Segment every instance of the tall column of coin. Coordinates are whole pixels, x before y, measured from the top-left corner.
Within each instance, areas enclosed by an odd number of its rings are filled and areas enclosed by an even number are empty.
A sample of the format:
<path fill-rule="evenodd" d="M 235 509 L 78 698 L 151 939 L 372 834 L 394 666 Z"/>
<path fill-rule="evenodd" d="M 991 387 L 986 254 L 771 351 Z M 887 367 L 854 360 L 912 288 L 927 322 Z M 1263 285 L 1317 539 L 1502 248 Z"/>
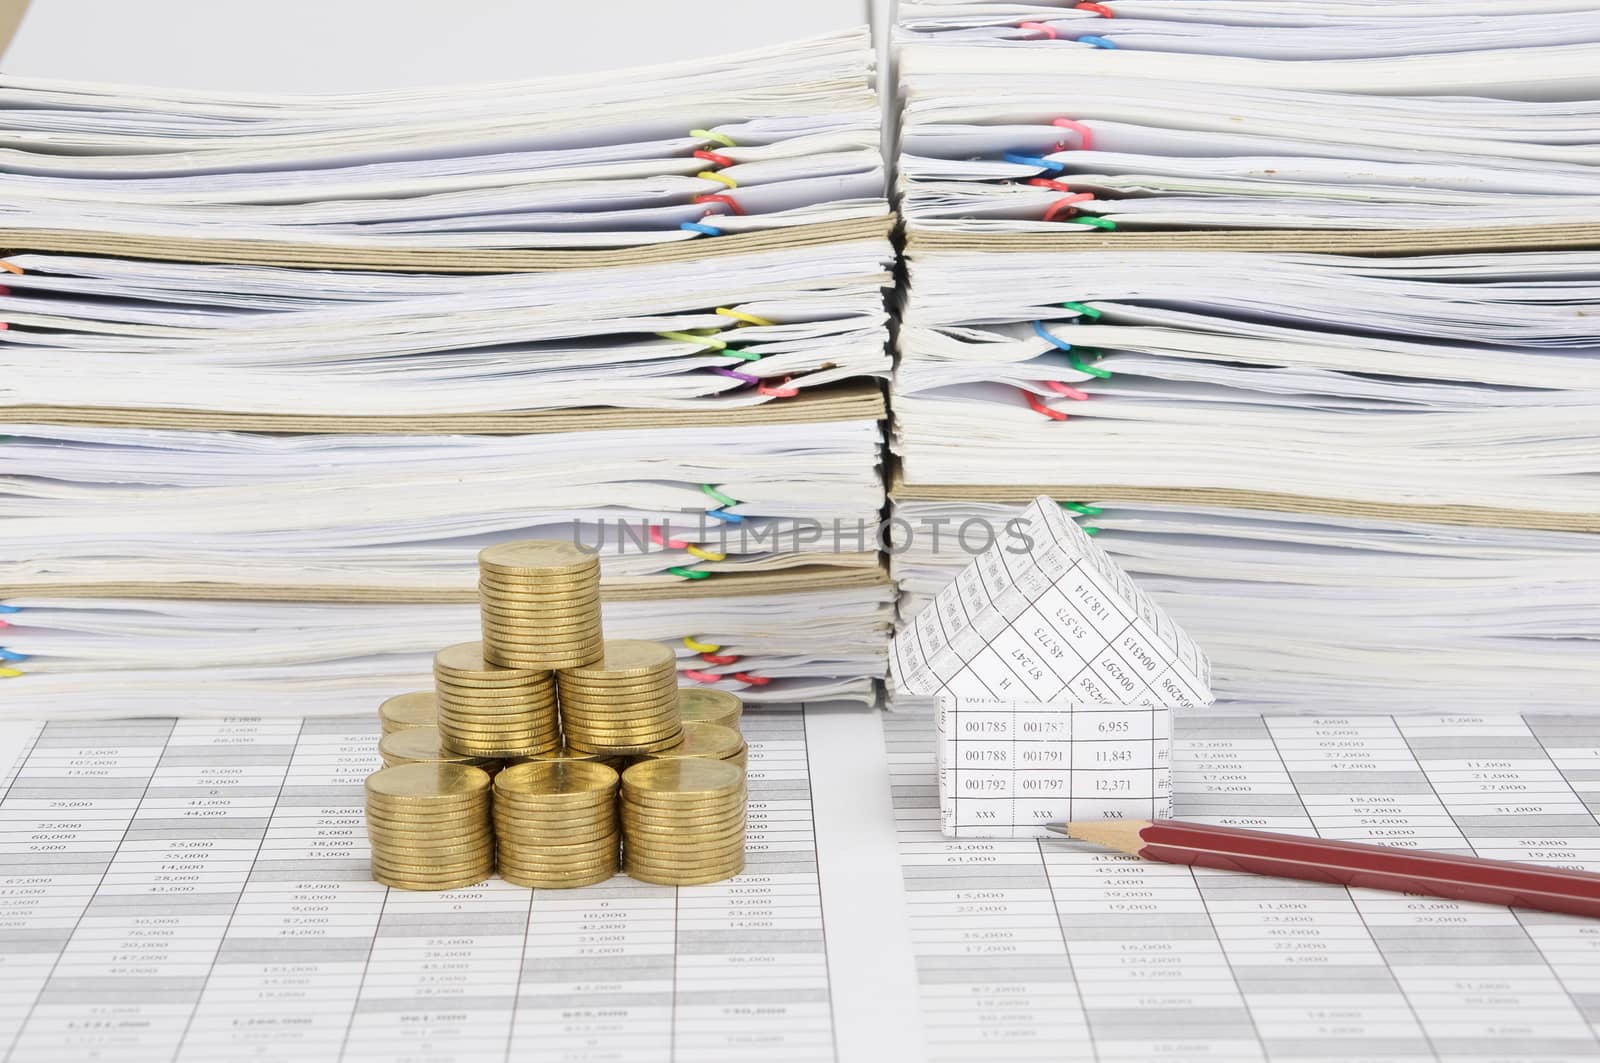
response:
<path fill-rule="evenodd" d="M 564 668 L 557 672 L 565 744 L 576 750 L 613 754 L 640 754 L 673 746 L 681 740 L 676 664 L 672 650 L 658 643 L 632 640 L 605 640 L 601 660 L 581 666 Z"/>
<path fill-rule="evenodd" d="M 526 540 L 490 546 L 479 553 L 483 659 L 500 668 L 547 670 L 580 667 L 600 660 L 602 653 L 599 556 L 584 553 L 574 544 L 548 540 Z"/>
<path fill-rule="evenodd" d="M 368 777 L 365 784 L 367 828 L 371 845 L 372 878 L 390 887 L 420 890 L 443 890 L 463 887 L 483 880 L 494 870 L 494 840 L 490 818 L 490 775 L 479 768 L 455 764 L 416 763 L 383 768 Z"/>
<path fill-rule="evenodd" d="M 738 874 L 744 867 L 746 800 L 745 772 L 732 762 L 696 758 L 640 761 L 621 774 L 621 814 L 624 844 L 624 869 L 630 877 L 651 883 L 683 886 L 715 882 Z"/>
<path fill-rule="evenodd" d="M 605 881 L 618 871 L 619 841 L 616 796 L 620 781 L 617 772 L 605 765 L 592 762 L 565 761 L 561 762 L 529 762 L 508 767 L 495 778 L 493 808 L 500 876 L 513 884 L 541 888 L 570 888 Z"/>
<path fill-rule="evenodd" d="M 548 670 L 497 667 L 486 662 L 482 643 L 462 643 L 439 650 L 434 659 L 438 728 L 446 748 L 461 753 L 503 759 L 549 753 L 561 746 L 555 681 Z"/>

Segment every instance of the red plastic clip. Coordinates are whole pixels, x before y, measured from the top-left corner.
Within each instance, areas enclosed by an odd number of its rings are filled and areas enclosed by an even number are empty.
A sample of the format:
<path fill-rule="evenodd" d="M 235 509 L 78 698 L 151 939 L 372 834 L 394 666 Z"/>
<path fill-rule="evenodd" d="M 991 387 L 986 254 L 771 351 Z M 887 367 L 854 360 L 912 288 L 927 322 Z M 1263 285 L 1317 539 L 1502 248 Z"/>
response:
<path fill-rule="evenodd" d="M 649 536 L 655 544 L 664 548 L 685 549 L 688 544 L 679 540 L 666 540 L 660 526 L 652 525 L 649 528 Z"/>
<path fill-rule="evenodd" d="M 782 386 L 774 387 L 763 384 L 758 386 L 758 393 L 769 397 L 790 398 L 798 395 L 798 388 L 787 386 L 793 378 L 785 375 Z"/>
<path fill-rule="evenodd" d="M 1078 10 L 1090 11 L 1105 18 L 1113 18 L 1114 14 L 1108 7 L 1101 3 L 1093 2 L 1089 2 L 1084 2 L 1075 3 L 1074 8 Z"/>
<path fill-rule="evenodd" d="M 719 166 L 734 166 L 736 161 L 724 155 L 702 150 L 697 150 L 693 152 L 693 157 L 707 161 Z"/>
<path fill-rule="evenodd" d="M 722 655 L 710 653 L 701 653 L 701 659 L 712 665 L 724 666 L 736 663 L 741 658 L 737 655 Z"/>
<path fill-rule="evenodd" d="M 693 202 L 697 204 L 708 203 L 721 203 L 727 206 L 735 215 L 743 216 L 747 213 L 731 196 L 720 194 L 702 194 L 694 197 Z M 715 212 L 708 211 L 707 217 Z"/>
<path fill-rule="evenodd" d="M 1024 389 L 1020 389 L 1030 409 L 1054 421 L 1064 421 L 1068 419 L 1068 415 L 1061 411 L 1053 409 L 1041 403 L 1035 395 Z"/>
<path fill-rule="evenodd" d="M 771 677 L 765 677 L 755 676 L 745 672 L 733 673 L 732 678 L 757 686 L 764 686 L 770 684 L 772 681 Z"/>
<path fill-rule="evenodd" d="M 1095 199 L 1093 193 L 1077 193 L 1058 200 L 1051 204 L 1044 214 L 1042 220 L 1046 222 L 1055 221 L 1062 211 L 1070 211 L 1069 217 L 1078 213 L 1073 204 Z"/>
<path fill-rule="evenodd" d="M 1026 184 L 1037 187 L 1047 188 L 1065 193 L 1072 194 L 1074 190 L 1066 183 L 1046 178 L 1036 177 L 1027 179 Z"/>
<path fill-rule="evenodd" d="M 1051 124 L 1055 126 L 1068 129 L 1078 133 L 1081 139 L 1080 150 L 1093 150 L 1093 137 L 1092 130 L 1082 123 L 1067 118 L 1057 118 Z M 1065 150 L 1065 144 L 1059 144 L 1056 150 Z"/>
<path fill-rule="evenodd" d="M 713 683 L 720 682 L 724 677 L 708 672 L 692 670 L 684 670 L 681 674 L 685 677 L 703 683 Z"/>
<path fill-rule="evenodd" d="M 1080 401 L 1089 399 L 1089 394 L 1059 381 L 1043 381 L 1044 385 L 1057 394 Z"/>
<path fill-rule="evenodd" d="M 1032 21 L 1019 23 L 1017 28 L 1040 33 L 1044 35 L 1047 39 L 1054 40 L 1058 39 L 1058 32 L 1051 27 L 1042 23 Z"/>

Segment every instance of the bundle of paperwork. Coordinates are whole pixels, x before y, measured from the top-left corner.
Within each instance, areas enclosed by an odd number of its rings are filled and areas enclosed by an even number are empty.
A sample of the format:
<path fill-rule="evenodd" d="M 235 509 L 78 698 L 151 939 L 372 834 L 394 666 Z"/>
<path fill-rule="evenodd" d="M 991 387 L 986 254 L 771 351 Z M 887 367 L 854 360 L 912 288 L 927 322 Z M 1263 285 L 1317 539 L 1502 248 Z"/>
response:
<path fill-rule="evenodd" d="M 887 319 L 883 301 L 893 262 L 872 54 L 864 28 L 793 43 L 641 68 L 477 85 L 299 96 L 5 78 L 8 111 L 0 125 L 0 245 L 9 248 L 0 295 L 1 478 L 0 579 L 8 612 L 0 670 L 17 711 L 347 711 L 427 674 L 427 647 L 467 638 L 476 574 L 459 560 L 494 542 L 534 537 L 576 541 L 600 557 L 608 630 L 676 645 L 680 682 L 767 700 L 875 697 L 892 597 L 877 554 Z"/>

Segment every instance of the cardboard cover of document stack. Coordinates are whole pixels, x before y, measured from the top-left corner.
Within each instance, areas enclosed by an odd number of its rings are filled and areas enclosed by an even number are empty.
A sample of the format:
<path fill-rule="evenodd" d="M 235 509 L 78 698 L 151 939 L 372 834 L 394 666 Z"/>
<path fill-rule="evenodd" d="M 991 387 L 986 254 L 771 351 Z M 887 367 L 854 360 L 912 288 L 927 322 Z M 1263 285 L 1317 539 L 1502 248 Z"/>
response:
<path fill-rule="evenodd" d="M 1050 498 L 1041 496 L 995 532 L 994 540 L 895 637 L 889 657 L 895 695 L 937 698 L 941 825 L 947 835 L 966 837 L 1043 836 L 1043 821 L 1094 817 L 1072 812 L 1073 714 L 1102 714 L 1114 708 L 1150 710 L 1157 721 L 1148 733 L 1159 746 L 1148 787 L 1131 809 L 1125 800 L 1100 815 L 1165 816 L 1170 806 L 1170 714 L 1172 709 L 1212 704 L 1210 662 L 1191 638 Z M 1067 766 L 1068 783 L 1054 807 L 1037 799 L 1010 803 L 1018 811 L 983 824 L 957 821 L 954 787 L 956 745 L 964 717 L 992 722 L 997 714 L 1036 720 L 1062 717 L 1056 762 Z M 1003 772 L 1022 770 L 999 751 Z"/>

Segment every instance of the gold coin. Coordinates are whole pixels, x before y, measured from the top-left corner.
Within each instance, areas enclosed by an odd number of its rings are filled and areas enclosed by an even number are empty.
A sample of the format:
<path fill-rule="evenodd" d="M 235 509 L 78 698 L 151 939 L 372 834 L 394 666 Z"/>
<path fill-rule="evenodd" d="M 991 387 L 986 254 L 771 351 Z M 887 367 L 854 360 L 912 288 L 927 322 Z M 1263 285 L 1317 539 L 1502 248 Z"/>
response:
<path fill-rule="evenodd" d="M 480 759 L 453 751 L 445 745 L 441 731 L 436 727 L 415 727 L 402 730 L 383 737 L 379 743 L 379 752 L 386 765 L 439 762 L 475 764 Z"/>
<path fill-rule="evenodd" d="M 492 867 L 488 872 L 477 876 L 465 875 L 437 880 L 430 879 L 422 880 L 382 872 L 375 868 L 372 872 L 372 880 L 391 888 L 420 892 L 440 892 L 474 886 L 486 880 L 492 872 Z"/>
<path fill-rule="evenodd" d="M 491 639 L 486 646 L 486 650 L 494 660 L 539 661 L 594 660 L 601 652 L 602 641 L 598 638 L 586 638 L 582 640 L 568 640 L 552 639 L 533 643 L 516 643 L 503 640 Z M 564 665 L 550 665 L 551 668 L 567 667 Z"/>
<path fill-rule="evenodd" d="M 591 845 L 585 848 L 575 848 L 563 853 L 550 853 L 538 848 L 519 849 L 514 845 L 508 848 L 504 863 L 524 869 L 537 868 L 560 869 L 568 870 L 618 862 L 620 849 L 617 843 L 608 845 Z"/>
<path fill-rule="evenodd" d="M 604 846 L 608 840 L 620 837 L 616 823 L 599 824 L 583 830 L 524 830 L 513 825 L 497 822 L 495 835 L 498 843 L 520 852 L 541 852 L 556 846 L 586 847 L 590 849 Z"/>
<path fill-rule="evenodd" d="M 716 858 L 703 861 L 653 859 L 642 853 L 624 851 L 622 861 L 629 874 L 642 870 L 660 874 L 692 875 L 704 873 L 719 872 L 723 877 L 742 868 L 747 856 L 741 849 Z"/>
<path fill-rule="evenodd" d="M 501 650 L 525 647 L 537 651 L 548 645 L 567 646 L 603 641 L 601 625 L 598 620 L 584 620 L 570 624 L 562 623 L 530 622 L 526 624 L 506 624 L 484 618 L 480 629 L 485 640 Z"/>
<path fill-rule="evenodd" d="M 608 879 L 621 869 L 622 863 L 621 858 L 611 858 L 611 860 L 599 860 L 584 864 L 533 864 L 513 863 L 505 864 L 498 869 L 502 877 L 517 876 L 529 878 L 546 876 L 557 876 L 566 879 L 576 879 L 576 877 L 595 876 L 603 871 Z"/>
<path fill-rule="evenodd" d="M 622 834 L 606 834 L 606 836 L 571 842 L 537 842 L 519 842 L 514 836 L 509 841 L 510 850 L 528 860 L 540 860 L 549 863 L 562 863 L 573 860 L 590 860 L 614 851 L 622 842 Z"/>
<path fill-rule="evenodd" d="M 594 874 L 603 871 L 609 876 L 617 873 L 620 869 L 621 858 L 618 853 L 603 854 L 601 858 L 584 863 L 573 863 L 548 865 L 535 862 L 511 862 L 500 867 L 502 874 L 508 873 L 525 876 L 535 875 L 571 878 Z"/>
<path fill-rule="evenodd" d="M 598 612 L 603 600 L 597 583 L 564 587 L 544 587 L 520 586 L 479 580 L 480 610 L 512 615 L 523 614 L 538 616 L 554 611 L 589 609 Z"/>
<path fill-rule="evenodd" d="M 457 844 L 469 844 L 481 847 L 493 845 L 494 835 L 486 822 L 465 827 L 452 833 L 420 833 L 403 829 L 368 825 L 368 840 L 374 849 L 385 849 L 391 846 L 410 849 L 424 849 L 430 846 L 443 846 Z"/>
<path fill-rule="evenodd" d="M 676 657 L 673 651 L 661 643 L 639 640 L 606 640 L 604 658 L 598 664 L 572 669 L 570 679 L 618 679 L 633 676 L 648 676 L 664 668 L 675 668 Z"/>
<path fill-rule="evenodd" d="M 556 730 L 559 725 L 559 713 L 554 709 L 537 708 L 532 710 L 479 712 L 443 716 L 438 727 L 442 735 L 454 732 L 466 734 L 498 734 L 516 732 L 536 733 Z"/>
<path fill-rule="evenodd" d="M 548 694 L 555 690 L 553 680 L 519 680 L 511 682 L 473 678 L 462 678 L 435 670 L 435 694 L 462 697 L 505 697 L 526 694 Z"/>
<path fill-rule="evenodd" d="M 490 776 L 480 768 L 453 764 L 429 764 L 406 765 L 381 769 L 368 776 L 364 784 L 369 800 L 379 803 L 416 803 L 446 807 L 456 803 L 465 804 L 486 799 L 491 785 Z"/>
<path fill-rule="evenodd" d="M 687 836 L 708 832 L 720 832 L 742 827 L 747 823 L 743 808 L 700 815 L 680 817 L 670 817 L 625 812 L 621 818 L 625 829 Z"/>
<path fill-rule="evenodd" d="M 501 877 L 511 874 L 528 877 L 539 876 L 558 876 L 570 879 L 605 872 L 606 877 L 610 877 L 621 869 L 622 860 L 617 856 L 609 856 L 600 860 L 593 860 L 588 863 L 560 864 L 514 863 L 501 864 Z"/>
<path fill-rule="evenodd" d="M 379 708 L 380 720 L 385 733 L 412 727 L 432 725 L 435 721 L 436 707 L 433 691 L 417 691 L 394 696 L 382 702 Z"/>
<path fill-rule="evenodd" d="M 434 659 L 435 669 L 448 675 L 462 678 L 513 683 L 531 683 L 548 681 L 549 677 L 537 669 L 504 669 L 494 665 L 485 658 L 482 642 L 466 642 L 449 646 L 437 652 Z"/>
<path fill-rule="evenodd" d="M 582 660 L 598 653 L 599 641 L 589 644 L 575 642 L 567 642 L 555 639 L 541 639 L 536 642 L 518 643 L 504 639 L 490 638 L 490 651 L 497 659 L 521 661 L 536 660 Z"/>
<path fill-rule="evenodd" d="M 493 861 L 486 864 L 466 867 L 443 869 L 437 872 L 415 871 L 403 868 L 390 868 L 375 864 L 371 866 L 372 878 L 383 883 L 400 888 L 423 891 L 438 891 L 460 888 L 484 882 L 494 873 Z"/>
<path fill-rule="evenodd" d="M 576 683 L 562 683 L 557 686 L 562 701 L 595 705 L 634 704 L 666 707 L 677 713 L 677 699 L 672 683 L 675 677 L 668 675 L 663 677 L 665 681 L 610 687 L 581 685 Z"/>
<path fill-rule="evenodd" d="M 447 849 L 433 847 L 425 848 L 407 848 L 391 846 L 373 846 L 371 852 L 373 862 L 389 870 L 422 873 L 441 873 L 466 870 L 493 859 L 494 846 L 492 842 L 474 846 L 460 846 Z"/>
<path fill-rule="evenodd" d="M 533 673 L 550 677 L 533 680 L 520 680 L 513 682 L 486 681 L 475 679 L 462 680 L 440 673 L 435 674 L 435 694 L 454 696 L 460 698 L 488 698 L 524 696 L 553 696 L 557 690 L 552 673 Z"/>
<path fill-rule="evenodd" d="M 498 717 L 521 711 L 555 714 L 559 704 L 558 700 L 549 696 L 498 696 L 479 698 L 462 698 L 455 695 L 441 695 L 438 700 L 442 720 L 462 716 L 484 715 Z"/>
<path fill-rule="evenodd" d="M 573 542 L 549 539 L 525 539 L 498 543 L 485 548 L 478 553 L 478 560 L 481 567 L 518 573 L 539 573 L 576 571 L 599 566 L 599 553 L 586 551 Z"/>
<path fill-rule="evenodd" d="M 624 866 L 624 872 L 630 877 L 642 882 L 659 885 L 678 886 L 689 886 L 711 884 L 737 877 L 745 868 L 742 860 L 735 865 L 698 874 L 677 874 L 645 868 L 635 868 Z"/>
<path fill-rule="evenodd" d="M 722 866 L 745 855 L 744 841 L 740 839 L 733 843 L 699 849 L 677 851 L 627 844 L 624 849 L 624 859 L 636 865 L 640 864 L 662 869 L 697 869 Z"/>
<path fill-rule="evenodd" d="M 670 841 L 661 836 L 649 836 L 632 833 L 626 835 L 626 844 L 646 859 L 673 860 L 695 860 L 708 861 L 730 855 L 733 851 L 744 848 L 746 839 L 742 829 L 719 836 Z"/>
<path fill-rule="evenodd" d="M 744 741 L 737 732 L 718 725 L 690 721 L 682 723 L 682 740 L 678 745 L 647 755 L 658 758 L 685 757 L 707 757 L 720 760 L 731 759 L 744 749 Z"/>
<path fill-rule="evenodd" d="M 735 767 L 720 761 L 682 758 L 663 760 L 645 760 L 631 766 L 621 777 L 625 795 L 642 804 L 694 804 L 712 801 L 740 791 L 744 785 L 744 774 Z"/>
<path fill-rule="evenodd" d="M 514 801 L 525 796 L 530 799 L 550 803 L 564 802 L 574 807 L 604 803 L 608 806 L 619 785 L 619 775 L 607 766 L 591 762 L 574 761 L 519 764 L 500 774 L 494 785 L 495 795 Z"/>
<path fill-rule="evenodd" d="M 744 795 L 740 794 L 731 799 L 701 806 L 688 806 L 674 810 L 670 808 L 641 806 L 631 802 L 625 802 L 620 805 L 620 813 L 624 822 L 641 824 L 649 827 L 691 829 L 713 824 L 742 820 L 747 814 Z"/>
<path fill-rule="evenodd" d="M 444 863 L 409 862 L 403 861 L 398 862 L 383 860 L 375 853 L 370 863 L 373 871 L 419 881 L 424 881 L 465 876 L 480 879 L 493 871 L 494 863 L 492 854 L 486 854 L 469 860 Z"/>
<path fill-rule="evenodd" d="M 727 691 L 703 687 L 681 687 L 679 691 L 679 712 L 685 720 L 716 723 L 737 729 L 742 715 L 743 703 L 737 695 Z"/>
<path fill-rule="evenodd" d="M 694 871 L 725 867 L 742 862 L 747 856 L 742 845 L 729 846 L 715 851 L 682 854 L 653 852 L 625 845 L 622 858 L 625 863 L 635 867 L 642 866 L 664 871 Z"/>
<path fill-rule="evenodd" d="M 495 811 L 496 823 L 521 831 L 543 835 L 554 833 L 583 832 L 604 828 L 613 829 L 618 821 L 613 807 L 609 804 L 600 807 L 571 809 L 559 808 L 526 808 L 513 804 L 500 805 L 498 797 Z"/>
<path fill-rule="evenodd" d="M 374 857 L 385 866 L 396 867 L 408 864 L 415 864 L 439 866 L 464 864 L 473 861 L 480 861 L 487 855 L 492 853 L 494 845 L 492 837 L 486 840 L 455 843 L 436 843 L 424 845 L 405 845 L 387 842 L 375 843 L 371 846 Z"/>
<path fill-rule="evenodd" d="M 598 565 L 565 573 L 517 573 L 480 567 L 478 573 L 479 585 L 505 588 L 524 593 L 547 596 L 565 592 L 569 593 L 598 591 L 604 571 Z"/>
<path fill-rule="evenodd" d="M 560 711 L 563 721 L 569 725 L 585 728 L 630 730 L 648 728 L 681 727 L 681 721 L 672 704 L 638 705 L 622 702 L 606 705 L 568 702 L 562 704 Z"/>
<path fill-rule="evenodd" d="M 570 875 L 536 873 L 502 872 L 501 877 L 510 884 L 526 888 L 553 889 L 579 888 L 604 882 L 615 876 L 617 872 L 616 867 L 596 869 L 596 871 Z"/>
<path fill-rule="evenodd" d="M 676 728 L 669 730 L 653 729 L 649 731 L 618 730 L 614 731 L 581 729 L 570 726 L 564 734 L 569 745 L 615 754 L 628 753 L 621 747 L 630 746 L 649 747 L 648 751 L 640 748 L 639 753 L 667 747 L 678 740 L 678 732 Z"/>
<path fill-rule="evenodd" d="M 596 752 L 604 752 L 614 755 L 623 755 L 634 756 L 662 748 L 671 743 L 672 738 L 649 742 L 625 743 L 614 741 L 579 741 L 569 734 L 568 739 L 570 744 L 592 747 Z"/>

